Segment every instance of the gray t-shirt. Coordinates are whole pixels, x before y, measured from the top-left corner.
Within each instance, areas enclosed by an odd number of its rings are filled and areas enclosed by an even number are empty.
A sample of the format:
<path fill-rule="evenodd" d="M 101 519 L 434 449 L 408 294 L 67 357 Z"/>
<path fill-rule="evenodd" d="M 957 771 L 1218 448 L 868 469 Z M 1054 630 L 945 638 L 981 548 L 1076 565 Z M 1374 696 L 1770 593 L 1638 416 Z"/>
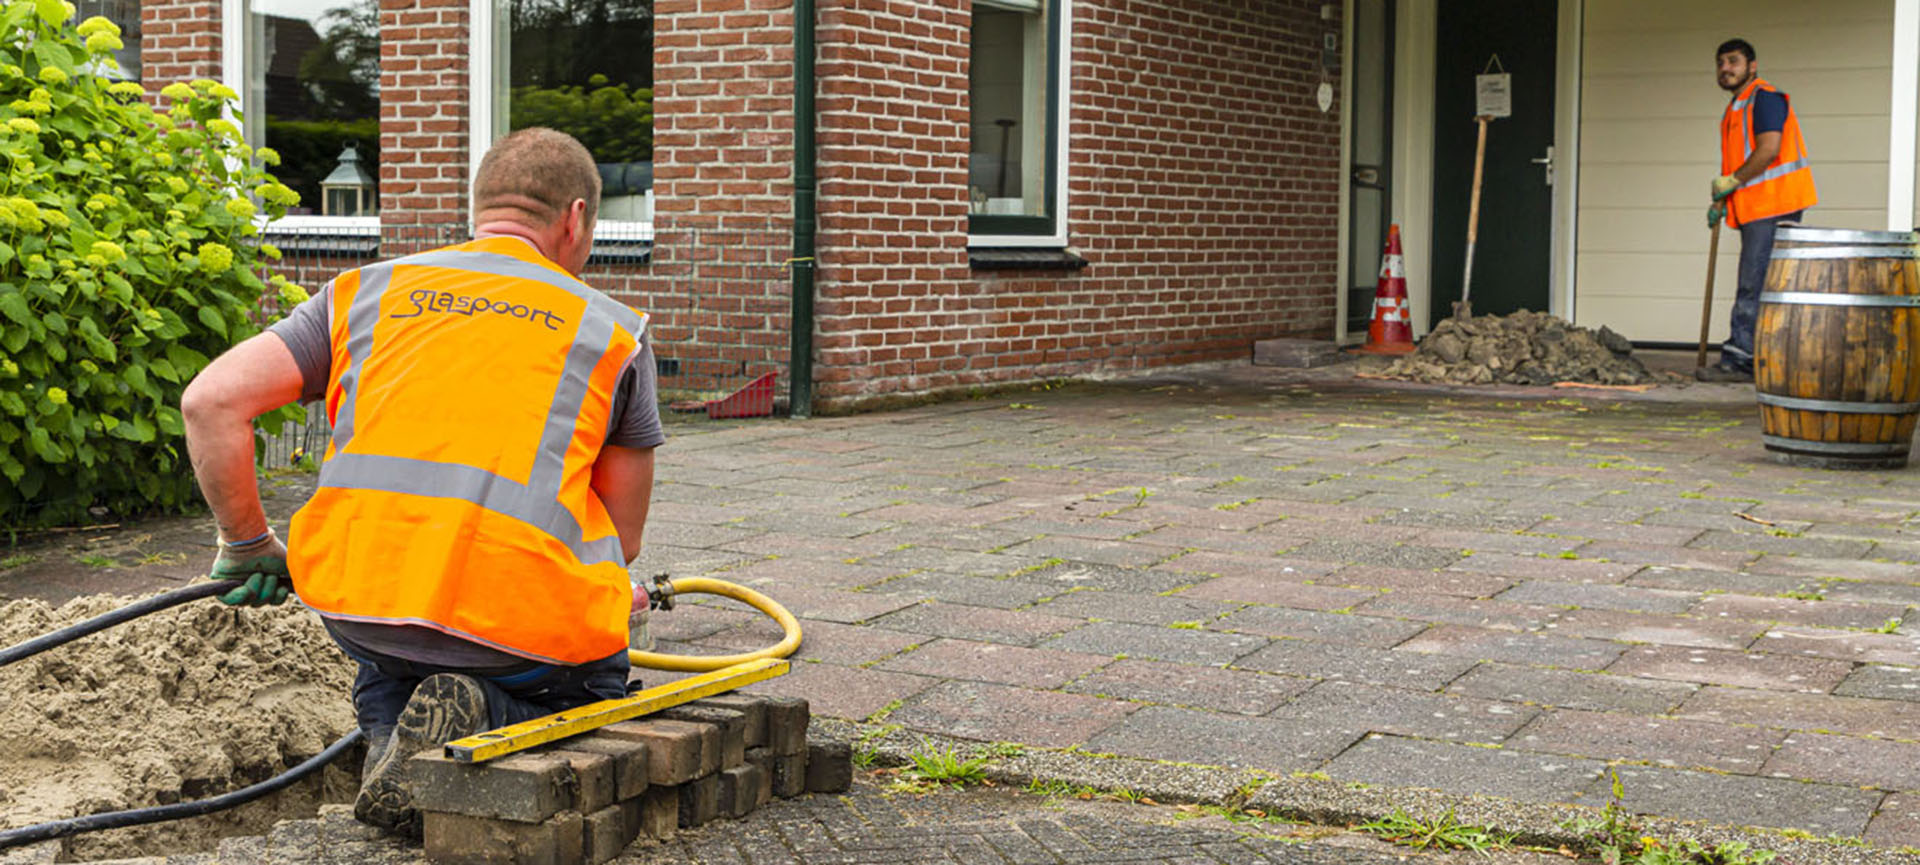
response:
<path fill-rule="evenodd" d="M 524 658 L 422 626 L 402 624 L 384 624 L 327 619 L 328 631 L 357 659 L 377 661 L 382 654 L 418 663 L 499 675 L 521 671 L 538 665 Z M 656 447 L 666 441 L 657 406 L 654 359 L 649 340 L 643 334 L 641 350 L 622 375 L 616 388 L 606 445 L 640 449 Z M 330 377 L 332 351 L 330 306 L 332 283 L 268 329 L 285 343 L 299 367 L 303 380 L 301 402 L 323 400 Z"/>

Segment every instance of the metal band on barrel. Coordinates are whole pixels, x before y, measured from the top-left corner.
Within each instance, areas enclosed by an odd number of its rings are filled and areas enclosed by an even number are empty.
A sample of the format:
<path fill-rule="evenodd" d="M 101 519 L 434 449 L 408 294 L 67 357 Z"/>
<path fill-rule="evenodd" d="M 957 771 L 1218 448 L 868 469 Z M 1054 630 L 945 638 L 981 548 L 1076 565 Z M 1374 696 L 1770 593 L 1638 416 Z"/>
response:
<path fill-rule="evenodd" d="M 1888 307 L 1920 307 L 1920 295 L 1833 294 L 1806 292 L 1761 292 L 1759 300 L 1763 303 L 1839 306 Z"/>
<path fill-rule="evenodd" d="M 1909 259 L 1920 258 L 1920 249 L 1907 245 L 1888 245 L 1884 246 L 1825 246 L 1774 248 L 1772 259 Z"/>
<path fill-rule="evenodd" d="M 1776 242 L 1814 242 L 1883 245 L 1910 245 L 1920 242 L 1920 232 L 1893 232 L 1784 226 L 1776 231 Z"/>
<path fill-rule="evenodd" d="M 1762 438 L 1764 446 L 1774 449 L 1815 453 L 1846 455 L 1899 455 L 1908 453 L 1908 445 L 1904 443 L 1855 443 L 1817 442 L 1763 434 Z"/>
<path fill-rule="evenodd" d="M 1757 399 L 1760 404 L 1792 410 L 1825 411 L 1865 414 L 1882 414 L 1895 415 L 1913 413 L 1920 410 L 1920 403 L 1855 402 L 1794 397 L 1758 392 Z"/>

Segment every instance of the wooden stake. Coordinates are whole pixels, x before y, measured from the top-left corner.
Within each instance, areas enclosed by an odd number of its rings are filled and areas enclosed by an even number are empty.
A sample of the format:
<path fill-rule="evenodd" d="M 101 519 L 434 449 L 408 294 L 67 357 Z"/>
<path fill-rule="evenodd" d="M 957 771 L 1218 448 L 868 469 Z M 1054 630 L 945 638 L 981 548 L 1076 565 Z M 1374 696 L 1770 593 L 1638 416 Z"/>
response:
<path fill-rule="evenodd" d="M 1478 125 L 1476 152 L 1471 193 L 1466 255 L 1461 300 L 1454 305 L 1455 318 L 1470 319 L 1472 315 L 1470 296 L 1471 279 L 1477 231 L 1487 134 L 1490 117 L 1484 115 L 1475 118 Z"/>
<path fill-rule="evenodd" d="M 1713 309 L 1713 301 L 1718 242 L 1720 235 L 1720 223 L 1716 222 L 1712 227 L 1708 265 L 1707 269 L 1696 364 L 1700 368 L 1705 368 L 1711 316 Z"/>

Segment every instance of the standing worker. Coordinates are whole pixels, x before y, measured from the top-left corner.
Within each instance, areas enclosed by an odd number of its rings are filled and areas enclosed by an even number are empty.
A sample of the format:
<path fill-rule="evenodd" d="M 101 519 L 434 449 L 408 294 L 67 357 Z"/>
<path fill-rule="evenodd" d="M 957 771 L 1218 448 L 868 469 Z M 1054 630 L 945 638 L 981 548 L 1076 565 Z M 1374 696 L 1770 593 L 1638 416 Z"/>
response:
<path fill-rule="evenodd" d="M 1736 296 L 1731 318 L 1731 336 L 1723 343 L 1718 364 L 1695 371 L 1700 381 L 1736 382 L 1753 380 L 1754 343 L 1759 301 L 1779 222 L 1798 222 L 1804 210 L 1818 202 L 1811 169 L 1795 112 L 1787 95 L 1759 78 L 1754 47 L 1738 37 L 1721 44 L 1716 52 L 1718 86 L 1733 95 L 1721 121 L 1721 174 L 1711 181 L 1712 204 L 1707 217 L 1710 228 L 1723 219 L 1742 234 Z"/>
<path fill-rule="evenodd" d="M 181 400 L 192 465 L 221 532 L 212 577 L 247 580 L 221 600 L 230 604 L 281 603 L 293 587 L 359 669 L 352 697 L 369 749 L 355 815 L 390 832 L 418 833 L 405 766 L 414 753 L 455 739 L 628 693 L 630 587 L 627 566 L 639 552 L 661 431 L 645 317 L 578 281 L 592 245 L 601 182 L 590 153 L 572 137 L 548 128 L 514 131 L 487 151 L 476 176 L 474 241 L 344 272 L 280 323 L 224 353 L 193 380 Z M 294 400 L 323 400 L 334 431 L 315 495 L 292 520 L 288 548 L 275 537 L 260 506 L 253 465 L 253 418 Z"/>

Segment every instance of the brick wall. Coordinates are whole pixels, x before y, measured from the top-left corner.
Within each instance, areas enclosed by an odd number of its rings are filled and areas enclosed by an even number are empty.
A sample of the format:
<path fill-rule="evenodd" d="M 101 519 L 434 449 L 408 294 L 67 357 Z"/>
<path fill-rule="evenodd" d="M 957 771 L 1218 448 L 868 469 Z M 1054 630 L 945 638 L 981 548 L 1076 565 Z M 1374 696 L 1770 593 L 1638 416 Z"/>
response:
<path fill-rule="evenodd" d="M 969 270 L 966 252 L 967 78 L 970 5 L 966 0 L 827 0 L 821 21 L 822 259 L 819 394 L 823 408 L 893 394 L 1072 375 L 1124 373 L 1157 366 L 1245 358 L 1252 340 L 1279 335 L 1332 336 L 1337 288 L 1338 109 L 1322 114 L 1315 103 L 1320 37 L 1340 24 L 1319 20 L 1319 0 L 1079 0 L 1074 4 L 1071 155 L 1069 161 L 1071 245 L 1091 262 L 1083 271 L 1039 276 Z"/>
<path fill-rule="evenodd" d="M 382 227 L 462 222 L 467 220 L 469 81 L 469 25 L 467 0 L 380 0 L 381 141 L 380 214 Z M 389 254 L 411 250 L 393 249 Z"/>
<path fill-rule="evenodd" d="M 142 37 L 141 52 L 142 81 L 148 91 L 148 97 L 156 106 L 164 104 L 157 94 L 168 83 L 201 79 L 220 80 L 221 0 L 143 0 L 140 5 Z"/>

